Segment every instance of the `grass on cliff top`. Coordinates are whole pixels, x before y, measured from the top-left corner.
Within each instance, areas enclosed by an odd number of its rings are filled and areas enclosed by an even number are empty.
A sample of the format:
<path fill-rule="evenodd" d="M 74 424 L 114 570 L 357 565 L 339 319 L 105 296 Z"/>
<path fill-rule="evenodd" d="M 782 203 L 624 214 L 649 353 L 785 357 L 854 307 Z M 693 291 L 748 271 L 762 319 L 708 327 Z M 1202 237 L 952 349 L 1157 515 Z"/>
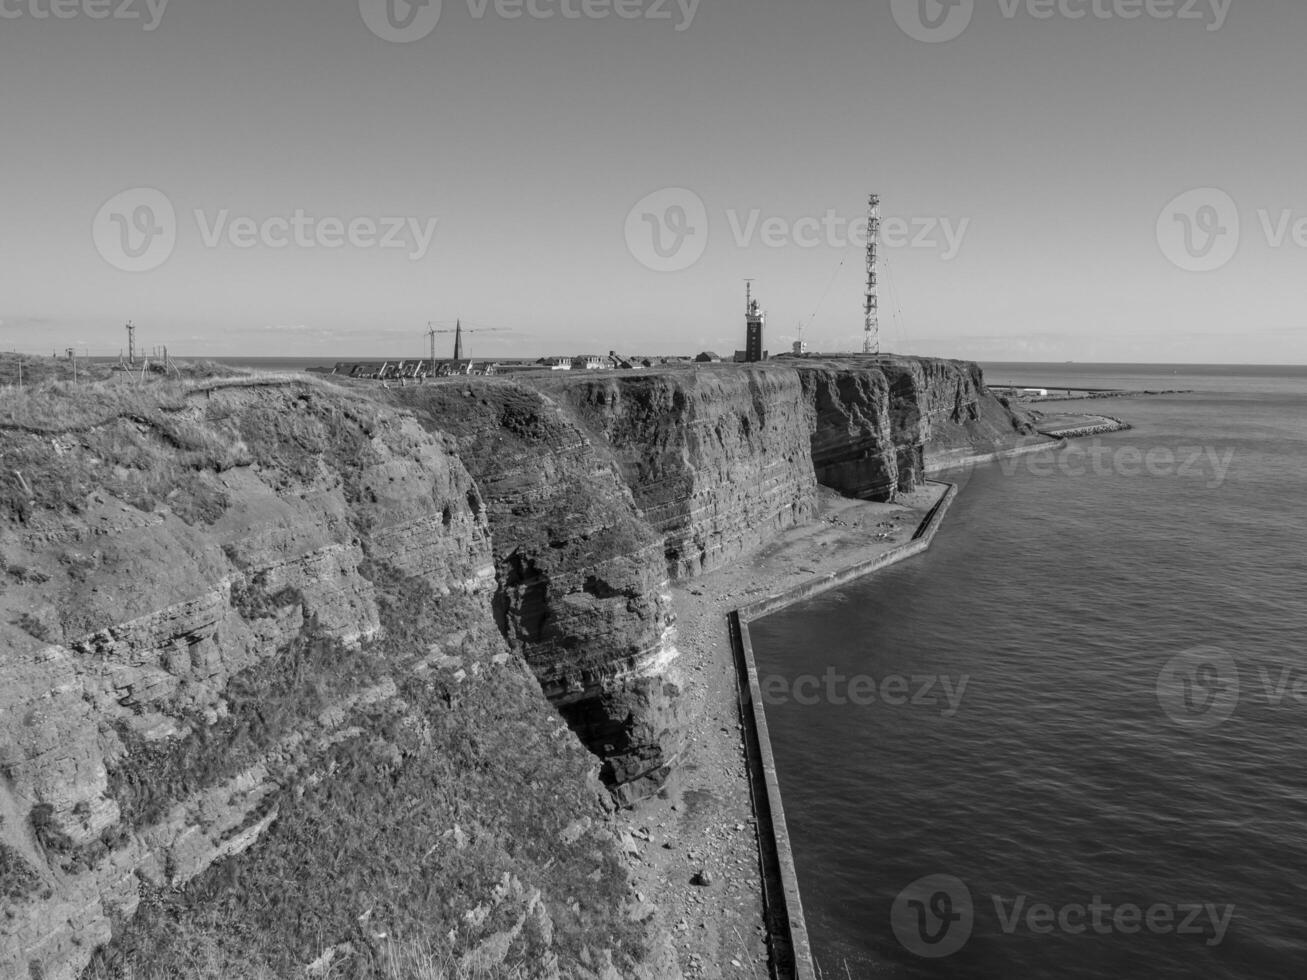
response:
<path fill-rule="evenodd" d="M 165 380 L 143 384 L 74 384 L 60 381 L 18 389 L 0 389 L 0 516 L 27 522 L 35 511 L 80 514 L 95 491 L 104 491 L 140 510 L 151 511 L 165 502 L 184 520 L 193 523 L 214 521 L 227 505 L 214 477 L 232 468 L 257 463 L 290 479 L 314 479 L 321 473 L 321 455 L 328 453 L 346 468 L 358 462 L 375 425 L 376 407 L 361 397 L 307 375 L 244 375 Z M 272 398 L 247 398 L 241 393 L 259 387 L 277 392 Z"/>
<path fill-rule="evenodd" d="M 528 673 L 514 665 L 492 667 L 489 655 L 504 649 L 483 608 L 468 596 L 437 597 L 426 584 L 383 567 L 367 566 L 382 598 L 383 636 L 356 654 L 399 682 L 399 699 L 354 710 L 344 723 L 351 736 L 318 750 L 306 769 L 281 774 L 282 789 L 261 809 L 279 816 L 250 851 L 218 863 L 179 889 L 146 889 L 133 919 L 116 924 L 112 943 L 98 951 L 83 980 L 161 980 L 165 978 L 300 977 L 330 949 L 341 951 L 320 976 L 374 980 L 502 980 L 530 976 L 550 952 L 564 965 L 583 962 L 587 948 L 607 947 L 621 963 L 642 956 L 643 928 L 624 917 L 630 882 L 613 842 L 586 834 L 568 844 L 559 832 L 580 815 L 600 816 L 596 785 L 585 777 L 593 761 L 565 730 Z M 529 916 L 494 966 L 459 965 L 497 933 L 511 931 L 525 910 L 505 881 L 540 890 L 553 930 Z M 462 657 L 469 673 L 461 681 L 444 669 L 406 675 L 404 666 L 432 640 L 465 629 L 471 630 L 453 653 Z M 288 686 L 263 672 L 263 687 L 301 692 L 302 705 L 285 701 L 270 710 L 302 727 L 319 706 L 311 674 Z M 262 687 L 247 684 L 241 715 L 251 721 L 264 700 Z"/>

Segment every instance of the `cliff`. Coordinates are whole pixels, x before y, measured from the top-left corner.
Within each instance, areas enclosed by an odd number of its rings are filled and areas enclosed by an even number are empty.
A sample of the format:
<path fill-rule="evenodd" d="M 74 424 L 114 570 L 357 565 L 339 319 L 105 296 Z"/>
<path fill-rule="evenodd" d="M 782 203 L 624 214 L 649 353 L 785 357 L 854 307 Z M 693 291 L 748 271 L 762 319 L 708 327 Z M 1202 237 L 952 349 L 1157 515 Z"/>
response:
<path fill-rule="evenodd" d="M 94 957 L 95 976 L 163 976 L 178 964 L 210 963 L 230 975 L 287 975 L 311 964 L 371 977 L 411 957 L 498 975 L 655 980 L 680 976 L 664 932 L 633 900 L 601 784 L 622 804 L 655 792 L 676 768 L 688 725 L 667 582 L 716 568 L 814 514 L 817 485 L 882 499 L 916 485 L 933 464 L 1009 444 L 1030 428 L 985 391 L 979 369 L 961 362 L 888 358 L 506 379 L 458 378 L 411 388 L 269 379 L 12 392 L 0 426 L 0 636 L 0 975 L 72 978 Z"/>
<path fill-rule="evenodd" d="M 522 385 L 478 379 L 474 384 L 456 383 L 390 390 L 391 397 L 433 431 L 448 431 L 487 502 L 496 571 L 495 615 L 507 640 L 531 665 L 544 691 L 581 739 L 604 761 L 603 778 L 627 802 L 659 787 L 682 747 L 681 690 L 660 536 L 644 520 L 605 447 L 596 444 L 547 397 Z"/>
<path fill-rule="evenodd" d="M 358 977 L 420 959 L 507 975 L 598 977 L 609 963 L 624 976 L 680 976 L 657 929 L 629 918 L 626 869 L 609 830 L 591 758 L 559 724 L 531 675 L 505 646 L 490 609 L 495 570 L 482 496 L 444 439 L 425 432 L 412 418 L 338 389 L 308 384 L 216 384 L 146 390 L 94 389 L 17 400 L 19 423 L 0 430 L 7 470 L 0 482 L 4 652 L 0 672 L 0 976 L 76 977 L 97 948 L 96 975 L 174 976 L 187 973 L 281 977 L 330 962 Z"/>
<path fill-rule="evenodd" d="M 885 355 L 876 359 L 876 368 L 865 371 L 838 361 L 803 361 L 797 370 L 816 416 L 812 440 L 812 459 L 819 483 L 851 496 L 884 500 L 920 484 L 928 471 L 974 455 L 1003 450 L 1019 438 L 1035 435 L 1033 424 L 987 390 L 979 366 L 970 362 Z"/>
<path fill-rule="evenodd" d="M 682 750 L 682 685 L 665 582 L 709 572 L 814 515 L 818 483 L 853 496 L 887 499 L 922 483 L 928 465 L 969 453 L 993 451 L 1034 430 L 986 391 L 978 366 L 956 361 L 887 357 L 874 363 L 857 358 L 648 372 L 542 374 L 515 381 L 470 377 L 433 385 L 381 389 L 392 403 L 411 411 L 432 432 L 449 432 L 487 502 L 496 563 L 496 608 L 504 633 L 535 671 L 545 691 L 584 743 L 604 761 L 603 777 L 620 802 L 628 803 L 660 787 Z"/>

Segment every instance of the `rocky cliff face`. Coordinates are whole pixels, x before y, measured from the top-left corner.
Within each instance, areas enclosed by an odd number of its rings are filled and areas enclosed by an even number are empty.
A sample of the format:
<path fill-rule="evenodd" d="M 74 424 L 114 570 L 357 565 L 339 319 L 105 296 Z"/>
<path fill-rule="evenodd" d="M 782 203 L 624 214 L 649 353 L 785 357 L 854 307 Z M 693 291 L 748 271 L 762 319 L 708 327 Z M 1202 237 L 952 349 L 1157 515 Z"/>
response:
<path fill-rule="evenodd" d="M 846 494 L 867 499 L 890 500 L 898 492 L 914 488 L 924 480 L 928 470 L 968 456 L 1000 450 L 1011 445 L 1016 438 L 1035 434 L 1033 426 L 987 391 L 980 368 L 973 363 L 937 359 L 882 356 L 871 369 L 847 362 L 804 361 L 798 371 L 816 416 L 812 440 L 812 459 L 819 483 Z"/>
<path fill-rule="evenodd" d="M 603 778 L 624 802 L 658 788 L 682 748 L 681 687 L 661 538 L 643 518 L 604 444 L 595 442 L 547 396 L 518 384 L 471 378 L 468 382 L 391 391 L 390 395 L 431 429 L 451 432 L 458 454 L 472 472 L 487 504 L 498 583 L 494 609 L 505 636 L 534 669 L 540 685 L 579 736 L 604 761 Z"/>
<path fill-rule="evenodd" d="M 548 389 L 611 454 L 644 520 L 663 538 L 668 575 L 684 579 L 716 568 L 814 514 L 816 485 L 809 446 L 811 414 L 797 373 L 785 368 L 756 367 L 748 370 L 699 370 L 676 373 L 559 379 Z"/>
<path fill-rule="evenodd" d="M 0 976 L 76 977 L 98 946 L 102 971 L 159 977 L 208 956 L 225 975 L 288 974 L 334 958 L 360 976 L 438 936 L 442 956 L 495 970 L 509 959 L 536 964 L 535 976 L 592 975 L 574 956 L 589 945 L 587 963 L 614 962 L 624 976 L 676 976 L 655 934 L 623 918 L 625 873 L 604 823 L 587 755 L 556 724 L 532 677 L 514 664 L 491 614 L 496 572 L 482 495 L 443 437 L 426 432 L 413 418 L 322 385 L 214 385 L 202 390 L 80 392 L 20 406 L 29 422 L 0 432 L 6 459 L 16 464 L 0 485 L 3 635 L 0 690 Z M 459 885 L 440 886 L 451 867 Z"/>
<path fill-rule="evenodd" d="M 526 382 L 471 377 L 436 385 L 386 390 L 391 401 L 413 412 L 431 432 L 449 431 L 488 504 L 498 583 L 496 610 L 506 636 L 533 667 L 545 691 L 585 743 L 604 761 L 604 778 L 620 801 L 629 802 L 661 786 L 682 748 L 681 685 L 665 582 L 711 571 L 813 515 L 818 482 L 854 496 L 887 499 L 924 481 L 927 463 L 943 452 L 998 448 L 1025 426 L 985 391 L 978 367 L 960 362 L 886 357 L 873 366 L 857 360 L 619 374 L 578 372 L 537 376 Z"/>
<path fill-rule="evenodd" d="M 957 455 L 1001 448 L 1029 428 L 985 392 L 978 368 L 957 362 L 893 358 L 542 378 L 524 382 L 463 378 L 408 389 L 242 380 L 138 389 L 103 386 L 19 397 L 0 431 L 0 895 L 0 975 L 73 978 L 94 954 L 100 975 L 150 976 L 209 957 L 230 976 L 341 968 L 363 977 L 410 956 L 497 972 L 528 963 L 530 976 L 659 980 L 680 975 L 656 924 L 627 914 L 626 874 L 606 821 L 596 771 L 621 803 L 655 792 L 677 765 L 687 728 L 667 581 L 714 569 L 812 515 L 818 482 L 859 497 L 890 497 Z"/>

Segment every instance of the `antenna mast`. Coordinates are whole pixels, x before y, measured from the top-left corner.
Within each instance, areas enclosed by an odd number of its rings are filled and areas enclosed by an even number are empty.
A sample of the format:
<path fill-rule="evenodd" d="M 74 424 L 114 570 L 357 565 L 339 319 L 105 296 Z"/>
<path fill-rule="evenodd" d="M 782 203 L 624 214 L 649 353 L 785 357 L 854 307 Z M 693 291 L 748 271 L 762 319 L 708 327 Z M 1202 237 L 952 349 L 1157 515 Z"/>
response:
<path fill-rule="evenodd" d="M 128 334 L 128 364 L 135 365 L 135 334 L 136 326 L 129 320 L 125 326 Z"/>
<path fill-rule="evenodd" d="M 867 279 L 864 310 L 865 316 L 863 354 L 880 354 L 877 267 L 877 255 L 881 222 L 880 197 L 872 193 L 869 199 L 866 259 Z"/>

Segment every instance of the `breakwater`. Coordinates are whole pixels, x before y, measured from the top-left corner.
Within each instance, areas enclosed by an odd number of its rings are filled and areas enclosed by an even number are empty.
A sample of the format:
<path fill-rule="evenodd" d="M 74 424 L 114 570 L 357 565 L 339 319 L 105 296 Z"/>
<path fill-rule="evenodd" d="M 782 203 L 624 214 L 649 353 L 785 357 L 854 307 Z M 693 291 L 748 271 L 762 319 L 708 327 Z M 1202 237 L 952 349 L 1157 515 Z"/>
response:
<path fill-rule="evenodd" d="M 766 597 L 728 613 L 728 625 L 736 662 L 740 709 L 759 843 L 766 925 L 773 950 L 773 980 L 817 980 L 785 814 L 748 623 L 798 602 L 838 587 L 928 550 L 958 491 L 955 484 L 940 484 L 945 491 L 921 522 L 908 542 L 890 549 L 876 557 L 811 580 L 786 591 Z"/>
<path fill-rule="evenodd" d="M 1069 421 L 1059 425 L 1052 419 L 1042 419 L 1036 424 L 1040 433 L 1051 438 L 1065 440 L 1131 430 L 1132 426 L 1120 419 L 1108 416 L 1090 416 L 1074 421 Z"/>

